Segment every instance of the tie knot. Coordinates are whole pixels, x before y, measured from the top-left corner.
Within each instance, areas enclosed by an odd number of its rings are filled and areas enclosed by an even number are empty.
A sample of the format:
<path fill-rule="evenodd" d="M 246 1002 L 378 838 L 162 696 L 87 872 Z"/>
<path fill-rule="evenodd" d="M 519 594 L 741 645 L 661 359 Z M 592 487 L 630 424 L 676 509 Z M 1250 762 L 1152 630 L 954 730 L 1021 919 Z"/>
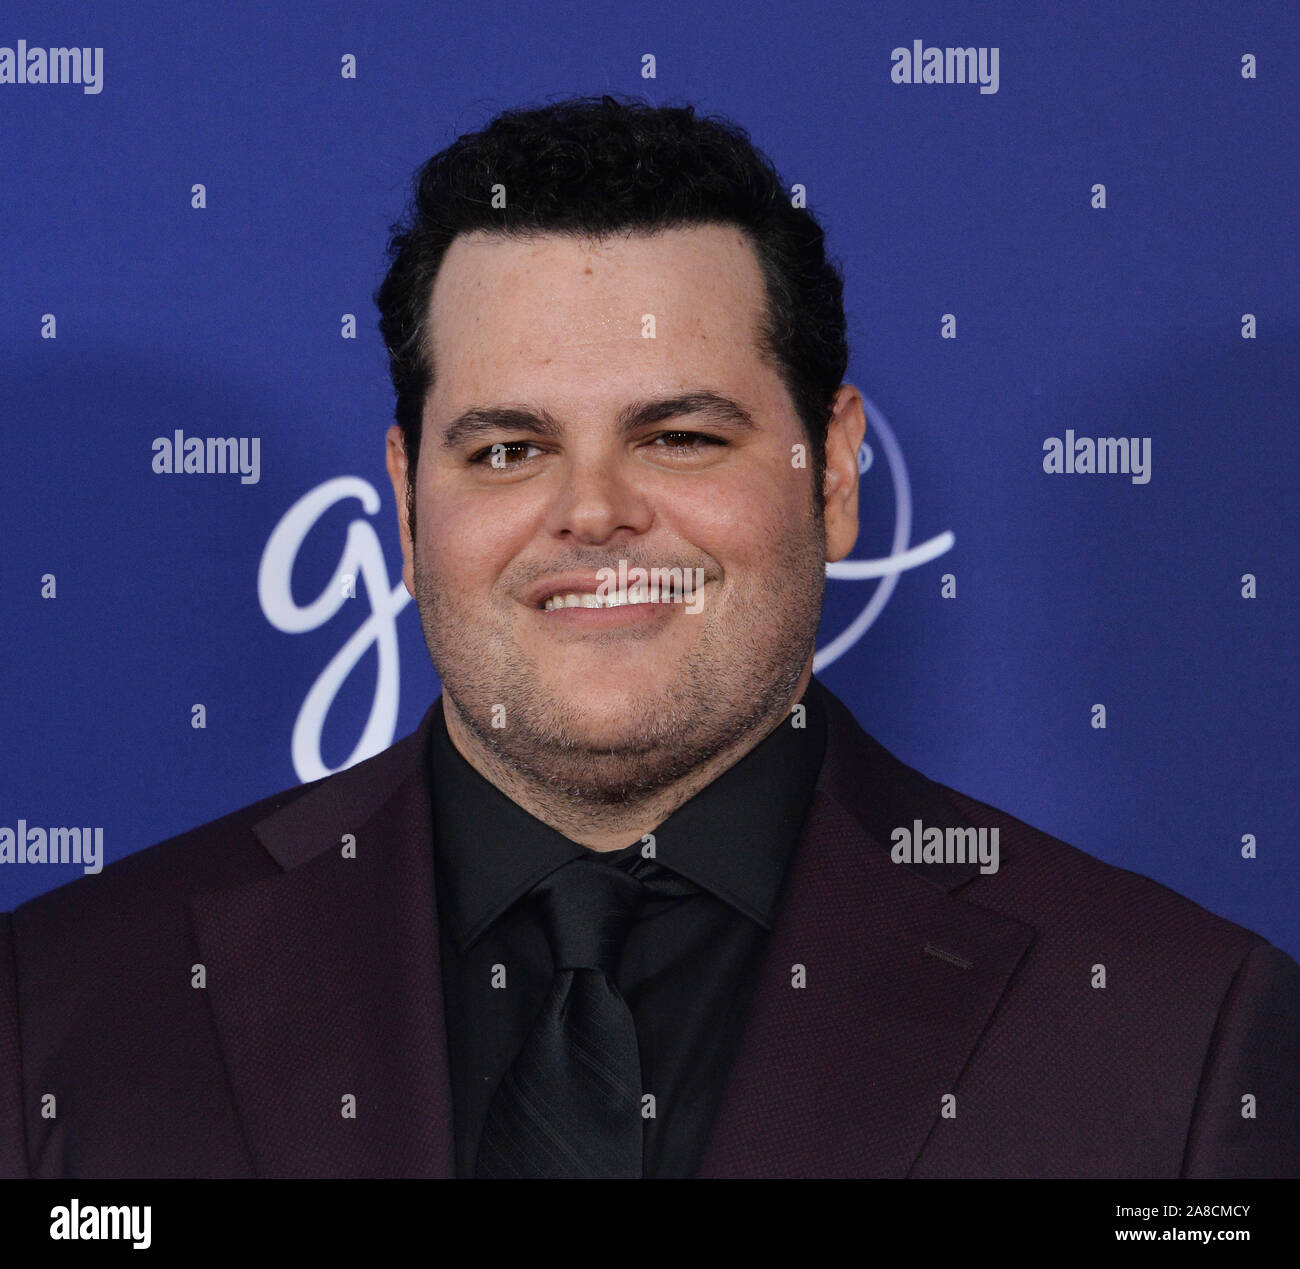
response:
<path fill-rule="evenodd" d="M 623 870 L 600 861 L 582 857 L 560 867 L 543 879 L 534 889 L 535 902 L 554 955 L 555 969 L 601 969 L 613 978 L 627 933 L 638 912 L 645 894 L 643 884 Z"/>

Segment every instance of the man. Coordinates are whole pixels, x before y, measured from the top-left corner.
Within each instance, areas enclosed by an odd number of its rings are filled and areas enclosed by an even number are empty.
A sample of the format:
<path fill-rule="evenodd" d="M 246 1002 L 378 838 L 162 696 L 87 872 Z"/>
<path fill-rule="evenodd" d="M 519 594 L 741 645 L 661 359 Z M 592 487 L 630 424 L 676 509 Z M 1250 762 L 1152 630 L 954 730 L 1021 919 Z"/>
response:
<path fill-rule="evenodd" d="M 0 929 L 0 1163 L 15 1176 L 1248 1176 L 1300 1174 L 1300 966 L 1263 940 L 1142 877 L 1108 866 L 909 769 L 879 746 L 810 672 L 827 562 L 847 556 L 857 536 L 857 454 L 866 423 L 847 365 L 840 281 L 817 226 L 735 128 L 607 98 L 508 113 L 426 164 L 378 299 L 398 402 L 386 456 L 398 506 L 405 571 L 444 690 L 414 734 L 346 772 L 275 796 L 25 904 Z"/>

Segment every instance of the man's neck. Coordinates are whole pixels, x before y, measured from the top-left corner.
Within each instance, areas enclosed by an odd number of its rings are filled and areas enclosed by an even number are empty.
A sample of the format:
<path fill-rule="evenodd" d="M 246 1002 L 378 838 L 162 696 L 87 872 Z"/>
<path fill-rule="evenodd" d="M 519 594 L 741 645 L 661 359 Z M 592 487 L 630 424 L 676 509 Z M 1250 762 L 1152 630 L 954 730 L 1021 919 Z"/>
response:
<path fill-rule="evenodd" d="M 654 830 L 679 807 L 696 795 L 763 741 L 789 716 L 792 706 L 803 697 L 812 675 L 811 657 L 791 698 L 730 745 L 671 784 L 640 800 L 608 804 L 571 798 L 552 784 L 534 781 L 502 761 L 496 753 L 481 744 L 444 691 L 442 705 L 448 734 L 456 750 L 476 771 L 521 808 L 572 841 L 600 852 L 620 850 Z"/>

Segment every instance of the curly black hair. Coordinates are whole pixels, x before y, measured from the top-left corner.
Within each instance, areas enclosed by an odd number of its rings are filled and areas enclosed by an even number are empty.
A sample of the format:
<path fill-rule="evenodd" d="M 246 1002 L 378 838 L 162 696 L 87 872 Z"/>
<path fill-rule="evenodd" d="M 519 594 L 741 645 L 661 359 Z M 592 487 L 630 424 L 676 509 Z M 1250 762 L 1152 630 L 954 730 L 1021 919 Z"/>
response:
<path fill-rule="evenodd" d="M 807 209 L 795 205 L 771 162 L 753 146 L 745 129 L 719 116 L 697 117 L 692 105 L 660 107 L 608 94 L 501 112 L 481 130 L 462 135 L 418 169 L 404 218 L 390 227 L 387 274 L 374 296 L 396 396 L 395 419 L 403 433 L 411 476 L 418 460 L 423 402 L 435 376 L 426 319 L 428 297 L 446 251 L 457 235 L 478 230 L 520 236 L 551 232 L 593 239 L 621 231 L 664 229 L 711 223 L 733 224 L 745 232 L 758 258 L 768 301 L 760 324 L 761 353 L 780 375 L 809 438 L 815 498 L 820 507 L 825 438 L 833 396 L 843 380 L 848 361 L 842 275 L 825 250 L 823 229 Z M 504 206 L 493 206 L 492 189 L 500 184 L 508 193 Z"/>

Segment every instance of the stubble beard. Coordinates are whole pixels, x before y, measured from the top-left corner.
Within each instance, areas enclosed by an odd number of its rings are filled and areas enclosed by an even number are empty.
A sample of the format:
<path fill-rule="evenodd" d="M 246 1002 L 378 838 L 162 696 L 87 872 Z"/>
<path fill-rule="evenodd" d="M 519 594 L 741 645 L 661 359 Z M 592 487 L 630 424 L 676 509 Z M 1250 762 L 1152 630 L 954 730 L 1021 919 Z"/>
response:
<path fill-rule="evenodd" d="M 535 660 L 505 636 L 483 631 L 449 599 L 455 589 L 442 583 L 417 550 L 414 561 L 415 596 L 427 645 L 445 693 L 477 745 L 495 783 L 515 797 L 526 788 L 531 802 L 569 820 L 582 819 L 581 808 L 592 807 L 594 824 L 602 807 L 648 805 L 733 747 L 743 753 L 774 727 L 791 701 L 815 642 L 825 585 L 825 530 L 819 506 L 805 521 L 783 533 L 769 554 L 776 566 L 762 576 L 762 594 L 740 598 L 728 606 L 724 627 L 706 624 L 691 651 L 673 666 L 672 681 L 654 684 L 625 721 L 598 716 L 599 737 L 591 732 L 600 705 L 548 687 Z M 717 597 L 709 584 L 703 612 L 674 614 L 672 620 L 702 620 Z M 618 656 L 621 644 L 611 640 L 611 655 Z"/>

